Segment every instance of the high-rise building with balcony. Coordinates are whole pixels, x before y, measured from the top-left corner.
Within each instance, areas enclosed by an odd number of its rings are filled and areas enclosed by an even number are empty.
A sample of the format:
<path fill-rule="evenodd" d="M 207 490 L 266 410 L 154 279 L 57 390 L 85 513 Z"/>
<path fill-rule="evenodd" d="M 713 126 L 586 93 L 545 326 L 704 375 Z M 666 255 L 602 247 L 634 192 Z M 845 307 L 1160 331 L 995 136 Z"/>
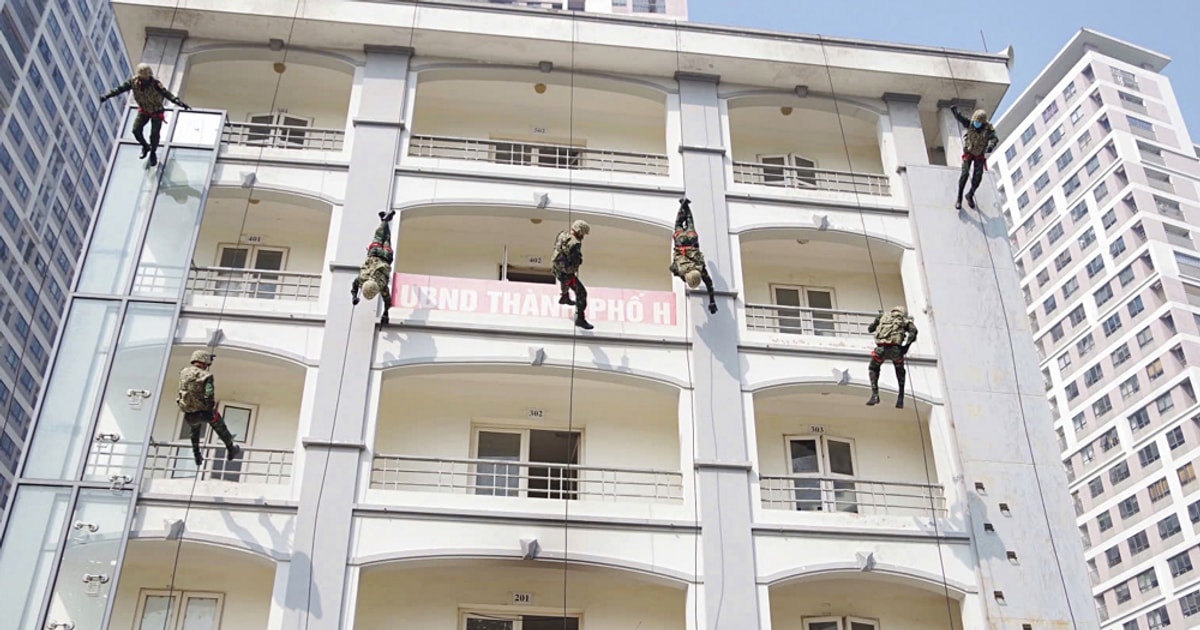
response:
<path fill-rule="evenodd" d="M 1002 140 L 991 162 L 999 177 L 1004 213 L 1052 411 L 1096 602 L 1106 629 L 1188 628 L 1200 626 L 1200 592 L 1193 564 L 1200 564 L 1200 487 L 1193 469 L 1200 454 L 1200 414 L 1195 391 L 1200 360 L 1200 259 L 1196 242 L 1200 225 L 1200 166 L 1168 79 L 1160 73 L 1170 60 L 1164 55 L 1085 29 L 1070 41 L 997 123 Z"/>
<path fill-rule="evenodd" d="M 0 626 L 20 628 L 307 628 L 860 630 L 1098 627 L 1066 488 L 1026 319 L 998 213 L 982 225 L 947 210 L 959 170 L 936 157 L 959 137 L 943 107 L 953 95 L 995 105 L 1007 89 L 1009 56 L 482 4 L 124 0 L 113 4 L 132 59 L 149 63 L 195 110 L 167 115 L 161 169 L 146 170 L 127 134 L 115 149 L 40 409 L 0 545 Z M 195 350 L 214 347 L 217 398 L 244 454 L 231 462 L 211 436 L 197 467 L 175 401 L 178 373 Z M 892 366 L 883 368 L 884 406 L 865 407 L 874 313 L 904 304 L 922 331 L 907 359 L 909 401 L 897 410 Z M 581 277 L 591 286 L 590 333 L 576 330 L 553 285 L 548 255 L 556 234 L 580 217 L 591 222 Z M 384 327 L 371 300 L 352 306 L 349 293 L 382 210 L 396 209 L 394 306 Z M 717 292 L 716 313 L 667 272 L 678 198 L 688 195 Z"/>
<path fill-rule="evenodd" d="M 104 175 L 106 161 L 116 135 L 120 112 L 98 107 L 97 97 L 130 73 L 124 49 L 108 2 L 86 1 L 0 0 L 0 214 L 0 366 L 0 515 L 5 511 L 54 343 L 72 279 Z"/>

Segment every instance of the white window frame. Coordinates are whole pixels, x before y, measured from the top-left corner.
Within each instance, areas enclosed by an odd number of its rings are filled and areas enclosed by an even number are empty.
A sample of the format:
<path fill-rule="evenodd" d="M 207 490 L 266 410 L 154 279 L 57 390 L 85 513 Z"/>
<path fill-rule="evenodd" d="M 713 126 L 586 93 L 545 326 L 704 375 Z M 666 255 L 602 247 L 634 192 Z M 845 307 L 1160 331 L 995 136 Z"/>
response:
<path fill-rule="evenodd" d="M 217 608 L 214 617 L 216 630 L 220 630 L 222 626 L 223 607 L 225 594 L 221 592 L 168 590 L 140 589 L 138 597 L 138 602 L 134 618 L 134 630 L 139 630 L 142 623 L 147 601 L 150 597 L 163 597 L 170 598 L 170 605 L 167 619 L 175 622 L 165 630 L 182 630 L 184 620 L 181 613 L 186 610 L 185 602 L 190 599 L 217 599 Z"/>
<path fill-rule="evenodd" d="M 544 168 L 564 168 L 557 165 L 544 165 L 540 162 L 541 152 L 544 147 L 527 145 L 550 145 L 556 147 L 553 159 L 560 162 L 563 158 L 560 151 L 564 148 L 568 151 L 566 158 L 568 164 L 567 169 L 572 168 L 569 163 L 573 159 L 578 164 L 574 168 L 582 168 L 586 162 L 587 140 L 582 138 L 542 137 L 511 135 L 490 135 L 489 139 L 493 145 L 488 151 L 488 160 L 494 163 L 521 166 Z M 503 153 L 497 149 L 496 144 L 522 145 L 528 149 L 528 161 L 517 162 L 513 161 L 500 161 L 498 154 Z M 569 156 L 571 151 L 577 152 L 576 157 Z"/>
<path fill-rule="evenodd" d="M 246 297 L 258 299 L 274 299 L 278 294 L 279 284 L 274 284 L 270 276 L 277 270 L 256 269 L 255 265 L 259 254 L 263 252 L 276 252 L 281 254 L 279 273 L 287 271 L 290 247 L 284 246 L 219 242 L 217 246 L 213 265 L 220 269 L 223 255 L 226 251 L 237 250 L 246 250 L 246 266 L 239 271 L 218 272 L 214 288 L 220 296 L 226 294 L 236 297 Z M 254 278 L 256 274 L 264 274 L 267 278 L 267 283 L 262 283 L 263 275 Z M 274 290 L 266 287 L 274 285 Z"/>
<path fill-rule="evenodd" d="M 225 479 L 223 475 L 237 476 L 242 470 L 242 462 L 237 460 L 230 462 L 207 457 L 201 467 L 196 468 L 191 456 L 191 444 L 175 448 L 175 469 L 172 473 L 172 478 L 191 478 L 198 472 L 202 474 L 202 478 L 212 480 L 237 482 L 241 479 Z M 234 433 L 234 442 L 243 446 L 253 445 L 253 435 L 256 427 L 259 410 L 259 404 L 231 400 L 218 402 L 218 412 L 224 419 L 227 407 L 244 408 L 251 411 L 245 435 Z M 177 415 L 176 431 L 171 438 L 175 441 L 187 441 L 190 428 L 185 421 L 183 412 L 179 411 Z M 202 447 L 221 441 L 210 426 L 204 430 L 205 434 L 200 443 Z"/>
<path fill-rule="evenodd" d="M 579 609 L 572 609 L 526 606 L 507 606 L 485 605 L 474 606 L 466 605 L 459 605 L 459 621 L 457 626 L 459 630 L 466 630 L 467 622 L 470 618 L 482 618 L 490 620 L 513 621 L 513 630 L 522 630 L 522 616 L 564 617 L 578 619 L 579 630 L 586 629 L 583 611 Z"/>
<path fill-rule="evenodd" d="M 802 511 L 835 512 L 843 512 L 858 513 L 858 507 L 855 481 L 859 478 L 859 460 L 854 439 L 835 435 L 817 434 L 790 434 L 784 436 L 783 446 L 784 452 L 784 460 L 788 475 L 801 475 L 835 480 L 835 484 L 841 482 L 845 487 L 826 488 L 819 485 L 820 505 L 814 509 Z M 792 468 L 791 443 L 799 440 L 812 440 L 817 443 L 817 473 L 795 473 Z M 848 475 L 832 472 L 829 467 L 829 448 L 828 444 L 830 440 L 848 444 L 850 452 L 851 464 L 854 474 Z M 844 491 L 850 496 L 850 500 L 844 500 L 838 496 Z M 798 491 L 814 489 L 795 484 Z M 797 510 L 801 511 L 798 503 Z"/>
<path fill-rule="evenodd" d="M 247 122 L 252 126 L 247 129 L 247 144 L 254 145 L 264 145 L 282 148 L 303 147 L 305 138 L 301 137 L 299 142 L 293 142 L 288 135 L 292 127 L 314 128 L 315 117 L 299 116 L 286 111 L 280 110 L 272 113 L 256 113 L 247 115 Z M 304 125 L 284 124 L 285 118 L 304 121 Z M 270 125 L 269 130 L 255 131 L 262 128 L 257 125 Z M 256 119 L 269 118 L 271 122 L 256 121 Z M 290 129 L 280 129 L 280 127 L 287 127 Z"/>
<path fill-rule="evenodd" d="M 531 431 L 570 432 L 578 434 L 578 454 L 576 466 L 582 465 L 585 460 L 585 432 L 582 426 L 576 425 L 569 428 L 564 425 L 533 426 L 526 423 L 494 421 L 472 423 L 470 451 L 472 460 L 487 459 L 479 457 L 479 436 L 481 432 L 516 434 L 520 435 L 520 450 L 519 459 L 515 461 L 495 460 L 500 463 L 506 463 L 518 466 L 518 485 L 515 489 L 516 495 L 497 494 L 480 496 L 513 496 L 528 499 L 529 468 L 531 464 L 529 459 L 530 435 Z M 471 492 L 476 489 L 478 477 L 482 475 L 493 475 L 497 473 L 482 473 L 478 471 L 478 465 L 472 465 L 472 473 Z M 582 479 L 578 476 L 573 479 L 576 488 L 571 492 L 578 498 L 582 498 Z M 560 488 L 559 494 L 566 492 Z M 492 490 L 501 489 L 493 486 Z"/>
<path fill-rule="evenodd" d="M 782 317 L 776 309 L 777 318 L 775 324 L 777 331 L 798 334 L 826 336 L 817 332 L 817 321 L 819 320 L 824 324 L 827 320 L 831 326 L 827 330 L 829 336 L 837 336 L 836 314 L 829 320 L 814 317 L 813 313 L 803 310 L 814 308 L 810 305 L 808 291 L 826 292 L 830 295 L 831 310 L 838 310 L 836 291 L 833 287 L 769 283 L 770 296 L 772 305 L 781 308 L 797 308 L 802 310 L 797 317 Z M 801 304 L 797 307 L 786 306 L 779 304 L 777 290 L 796 290 Z M 795 320 L 797 325 L 783 326 L 783 319 Z"/>
<path fill-rule="evenodd" d="M 838 616 L 828 616 L 824 617 L 802 617 L 801 624 L 803 630 L 809 630 L 812 624 L 823 623 L 836 623 L 836 630 L 850 630 L 853 624 L 859 624 L 866 625 L 874 630 L 879 630 L 880 626 L 879 620 L 849 616 L 844 617 Z"/>
<path fill-rule="evenodd" d="M 800 168 L 819 169 L 817 160 L 795 152 L 776 154 L 758 154 L 756 158 L 759 164 L 765 165 L 760 170 L 761 183 L 770 184 L 780 184 L 784 187 L 791 188 L 803 188 L 814 189 L 818 188 L 818 179 L 815 172 L 810 176 L 803 176 L 789 168 Z M 767 172 L 771 167 L 778 168 L 782 167 L 782 173 Z M 781 161 L 781 164 L 769 160 Z"/>

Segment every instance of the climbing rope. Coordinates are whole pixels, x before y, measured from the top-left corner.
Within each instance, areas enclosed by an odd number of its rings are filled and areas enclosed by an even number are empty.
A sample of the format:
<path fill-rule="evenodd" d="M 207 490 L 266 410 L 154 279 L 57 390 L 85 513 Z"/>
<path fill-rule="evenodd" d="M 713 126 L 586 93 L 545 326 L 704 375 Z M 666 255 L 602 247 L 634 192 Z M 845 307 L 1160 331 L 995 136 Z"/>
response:
<path fill-rule="evenodd" d="M 926 447 L 925 432 L 917 398 L 914 379 L 907 378 L 911 402 L 914 413 L 917 434 L 920 441 L 929 507 L 939 565 L 941 581 L 948 619 L 949 627 L 952 630 L 956 628 L 948 581 L 936 502 L 932 491 L 933 481 L 929 469 L 929 455 Z M 818 35 L 826 73 L 829 83 L 849 171 L 854 172 L 852 157 L 849 150 L 835 87 L 823 37 Z M 880 311 L 885 309 L 882 293 L 865 221 L 865 214 L 858 191 L 858 187 L 851 178 L 853 191 L 874 280 Z M 899 395 L 904 395 L 904 390 L 900 388 Z"/>
<path fill-rule="evenodd" d="M 570 231 L 573 223 L 573 194 L 574 166 L 570 163 L 572 151 L 574 147 L 574 122 L 576 43 L 577 10 L 572 10 L 570 25 L 570 49 L 569 104 L 568 110 L 569 130 L 567 156 L 568 193 L 567 210 L 567 230 Z M 562 485 L 563 511 L 563 586 L 562 601 L 564 630 L 567 625 L 568 610 L 569 538 L 569 508 L 571 500 L 571 494 L 567 492 L 566 477 L 565 473 Z M 568 424 L 566 446 L 564 461 L 570 462 L 572 448 L 575 444 L 573 428 L 573 409 L 575 389 L 576 359 L 578 336 L 578 326 L 573 324 L 571 342 L 571 360 L 568 405 Z M 571 464 L 567 463 L 566 470 L 570 470 Z M 580 299 L 577 293 L 574 299 Z"/>
<path fill-rule="evenodd" d="M 173 603 L 179 562 L 188 518 L 194 502 L 195 492 L 202 472 L 198 466 L 185 506 L 182 522 L 183 530 L 179 532 L 172 565 L 171 577 L 168 590 L 168 602 Z M 257 181 L 257 177 L 268 142 L 263 142 L 260 146 L 254 162 L 254 168 L 239 228 L 237 243 L 240 244 L 245 234 L 245 228 L 248 218 L 249 209 Z M 288 35 L 284 45 L 282 63 L 286 64 L 291 42 L 299 12 L 306 0 L 297 0 L 290 23 Z M 220 332 L 227 305 L 229 293 L 237 287 L 237 283 L 231 283 L 224 290 L 215 328 Z M 268 112 L 274 113 L 282 81 L 283 73 L 278 73 Z M 215 353 L 216 345 L 220 340 L 215 338 L 210 340 L 209 349 L 211 353 Z M 170 620 L 169 612 L 164 618 L 164 630 Z M 165 172 L 168 155 L 163 162 L 163 168 Z M 179 116 L 176 112 L 175 124 L 178 124 Z M 322 169 L 322 189 L 324 180 L 324 169 Z M 212 437 L 210 432 L 206 436 L 206 440 Z M 248 253 L 247 266 L 251 263 Z M 180 1 L 176 1 L 176 12 Z M 200 218 L 204 217 L 202 208 Z M 174 13 L 171 20 L 173 27 Z M 219 410 L 214 409 L 214 415 Z"/>
<path fill-rule="evenodd" d="M 698 589 L 700 571 L 699 561 L 701 537 L 701 528 L 699 518 L 699 475 L 694 464 L 697 458 L 696 401 L 693 373 L 693 348 L 692 329 L 690 321 L 690 301 L 688 297 L 688 287 L 685 282 L 683 291 L 685 297 L 683 310 L 685 338 L 684 350 L 688 384 L 687 389 L 691 406 L 689 410 L 691 426 L 692 478 L 693 540 L 693 568 L 692 579 L 693 587 Z M 679 21 L 675 19 L 674 24 L 675 37 L 676 77 L 682 69 L 681 56 L 681 31 Z M 698 592 L 693 592 L 693 623 L 699 624 L 700 597 Z M 718 627 L 724 599 L 723 595 L 724 581 L 721 580 L 722 589 L 717 612 L 712 627 Z M 684 131 L 686 124 L 686 117 L 680 114 L 680 143 L 687 143 Z M 709 399 L 708 408 L 716 408 L 711 387 L 708 392 Z M 682 90 L 676 82 L 679 96 L 679 109 L 682 113 Z M 723 540 L 723 531 L 718 524 L 717 533 Z M 720 544 L 723 565 L 724 543 Z M 683 198 L 687 198 L 686 189 Z"/>
<path fill-rule="evenodd" d="M 1043 485 L 1040 476 L 1035 474 L 1034 477 L 1053 556 L 1063 590 L 1064 598 L 1073 627 L 1078 628 L 1075 612 L 1072 606 L 1060 556 L 1058 550 L 1054 528 L 1051 523 Z M 1005 307 L 1003 320 L 1010 353 L 1010 360 L 1014 377 L 1018 377 L 1019 372 L 1015 358 L 1015 347 L 1007 315 L 1008 311 Z M 1036 462 L 1027 420 L 1023 405 L 1018 405 L 1022 428 L 1031 462 L 1036 464 Z M 986 234 L 981 234 L 988 252 L 990 266 L 999 292 L 1000 280 L 992 247 Z M 958 88 L 958 84 L 947 49 L 943 47 L 942 49 L 952 84 L 954 88 L 956 101 L 962 101 Z M 984 215 L 982 209 L 977 207 L 982 227 Z M 1002 293 L 997 293 L 1002 305 L 1004 305 Z"/>

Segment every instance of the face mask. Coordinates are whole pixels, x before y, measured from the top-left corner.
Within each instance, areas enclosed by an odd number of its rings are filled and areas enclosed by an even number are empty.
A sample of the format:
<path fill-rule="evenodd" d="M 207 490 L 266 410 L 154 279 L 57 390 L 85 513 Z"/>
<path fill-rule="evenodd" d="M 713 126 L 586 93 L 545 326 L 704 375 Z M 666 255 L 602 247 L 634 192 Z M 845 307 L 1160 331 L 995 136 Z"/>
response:
<path fill-rule="evenodd" d="M 982 123 L 978 121 L 973 121 L 972 124 L 975 129 L 979 129 L 982 127 Z"/>

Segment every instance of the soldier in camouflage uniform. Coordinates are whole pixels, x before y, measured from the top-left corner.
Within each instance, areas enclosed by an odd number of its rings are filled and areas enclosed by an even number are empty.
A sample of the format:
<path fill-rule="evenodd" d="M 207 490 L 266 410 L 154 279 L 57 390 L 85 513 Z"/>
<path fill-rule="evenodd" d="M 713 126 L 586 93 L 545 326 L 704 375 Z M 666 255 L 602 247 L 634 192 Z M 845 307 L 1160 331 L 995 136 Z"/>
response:
<path fill-rule="evenodd" d="M 213 355 L 204 350 L 197 350 L 191 354 L 191 364 L 181 370 L 177 403 L 191 431 L 190 436 L 195 461 L 198 467 L 204 462 L 200 446 L 201 435 L 205 425 L 211 425 L 226 447 L 228 460 L 234 460 L 241 452 L 240 447 L 234 443 L 233 438 L 223 419 L 218 412 L 212 373 L 208 371 Z"/>
<path fill-rule="evenodd" d="M 699 241 L 690 208 L 690 200 L 682 198 L 677 216 L 673 236 L 673 261 L 669 268 L 672 274 L 684 280 L 689 288 L 695 289 L 703 280 L 709 296 L 709 311 L 714 314 L 718 311 L 715 301 L 713 282 L 706 268 L 705 258 L 699 248 Z"/>
<path fill-rule="evenodd" d="M 160 133 L 164 117 L 164 99 L 172 102 L 185 110 L 191 110 L 189 106 L 165 88 L 162 83 L 153 77 L 151 66 L 143 63 L 137 66 L 136 75 L 100 98 L 101 103 L 127 91 L 132 91 L 134 100 L 138 107 L 138 113 L 133 124 L 132 133 L 142 147 L 141 159 L 150 156 L 149 165 L 153 166 L 157 164 L 157 156 L 156 151 L 159 145 Z M 151 126 L 150 141 L 146 141 L 142 131 L 148 122 Z"/>
<path fill-rule="evenodd" d="M 903 362 L 908 349 L 917 337 L 918 331 L 904 306 L 895 306 L 888 315 L 879 314 L 868 327 L 868 332 L 874 333 L 877 346 L 871 355 L 869 370 L 871 389 L 871 396 L 866 404 L 872 406 L 879 403 L 878 381 L 883 360 L 891 360 L 895 369 L 899 391 L 896 403 L 896 408 L 903 408 L 904 404 L 906 372 Z"/>
<path fill-rule="evenodd" d="M 590 232 L 590 225 L 582 220 L 575 220 L 569 229 L 559 233 L 555 242 L 552 267 L 554 275 L 560 284 L 561 293 L 559 303 L 576 307 L 575 325 L 587 331 L 595 327 L 585 320 L 587 302 L 587 290 L 577 275 L 583 259 L 581 249 L 583 240 Z M 575 299 L 571 300 L 567 293 L 569 289 L 574 291 Z"/>
<path fill-rule="evenodd" d="M 377 295 L 382 298 L 383 306 L 382 325 L 389 324 L 389 311 L 391 304 L 390 281 L 394 254 L 391 244 L 390 222 L 394 215 L 395 211 L 379 212 L 381 223 L 375 232 L 373 241 L 368 248 L 368 255 L 353 283 L 351 291 L 353 304 L 357 305 L 360 301 L 358 293 L 361 287 L 362 295 L 372 301 Z"/>
<path fill-rule="evenodd" d="M 963 146 L 962 165 L 955 208 L 962 210 L 963 190 L 970 175 L 972 185 L 966 195 L 968 204 L 972 209 L 976 208 L 974 194 L 981 182 L 986 166 L 987 155 L 994 150 L 999 141 L 994 126 L 987 121 L 987 112 L 981 109 L 975 111 L 970 119 L 961 114 L 956 105 L 951 105 L 951 111 L 960 124 L 967 129 L 963 137 Z M 975 170 L 972 175 L 972 164 Z"/>

